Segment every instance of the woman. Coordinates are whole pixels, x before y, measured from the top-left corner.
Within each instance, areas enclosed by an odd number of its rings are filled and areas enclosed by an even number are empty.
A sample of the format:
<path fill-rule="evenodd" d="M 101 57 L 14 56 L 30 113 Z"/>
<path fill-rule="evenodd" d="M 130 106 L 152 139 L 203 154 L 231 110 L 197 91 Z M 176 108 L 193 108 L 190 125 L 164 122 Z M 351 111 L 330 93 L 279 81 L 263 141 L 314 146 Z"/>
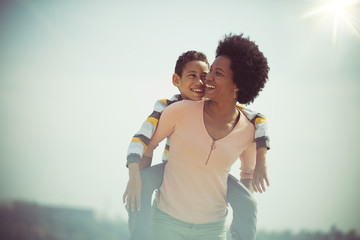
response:
<path fill-rule="evenodd" d="M 240 35 L 236 36 L 229 35 L 220 43 L 216 52 L 216 58 L 205 81 L 206 89 L 206 100 L 195 102 L 186 100 L 173 104 L 165 109 L 161 117 L 156 131 L 145 154 L 150 157 L 153 150 L 161 140 L 171 135 L 171 145 L 168 162 L 165 168 L 164 179 L 153 207 L 152 239 L 226 239 L 225 219 L 227 212 L 226 189 L 227 177 L 231 166 L 240 155 L 241 163 L 241 180 L 247 187 L 251 189 L 251 180 L 254 170 L 256 149 L 254 140 L 254 127 L 236 107 L 237 102 L 245 104 L 253 101 L 263 87 L 267 79 L 268 67 L 266 59 L 254 43 Z M 260 172 L 265 170 L 264 164 L 257 163 Z"/>

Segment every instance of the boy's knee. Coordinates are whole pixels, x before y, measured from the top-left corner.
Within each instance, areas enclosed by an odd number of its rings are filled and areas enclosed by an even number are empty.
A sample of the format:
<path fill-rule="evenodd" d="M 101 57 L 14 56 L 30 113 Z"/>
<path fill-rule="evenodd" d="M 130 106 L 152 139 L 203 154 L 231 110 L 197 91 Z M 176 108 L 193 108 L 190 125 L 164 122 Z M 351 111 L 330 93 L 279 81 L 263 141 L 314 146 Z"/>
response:
<path fill-rule="evenodd" d="M 163 178 L 164 166 L 160 164 L 149 168 L 145 169 L 142 171 L 140 173 L 142 181 L 142 186 L 143 192 L 148 192 L 152 193 L 154 190 L 159 188 L 162 182 Z"/>
<path fill-rule="evenodd" d="M 159 188 L 158 187 L 156 183 L 157 182 L 155 177 L 151 175 L 144 173 L 146 174 L 141 174 L 142 184 L 142 192 L 150 192 L 152 193 L 155 189 Z"/>
<path fill-rule="evenodd" d="M 234 177 L 230 175 L 229 174 L 228 181 L 228 185 L 227 198 L 230 205 L 243 204 L 244 204 L 252 208 L 257 206 L 256 205 L 256 201 L 252 194 L 246 187 L 246 186 L 239 181 Z"/>
<path fill-rule="evenodd" d="M 228 201 L 233 210 L 234 213 L 245 214 L 256 214 L 257 208 L 257 204 L 256 200 L 253 195 L 244 185 L 239 182 L 234 183 L 233 181 L 230 187 L 230 185 L 229 184 L 228 195 Z"/>
<path fill-rule="evenodd" d="M 254 197 L 250 196 L 251 197 L 241 198 L 243 199 L 238 199 L 238 201 L 235 201 L 229 202 L 232 208 L 234 213 L 245 214 L 245 213 L 252 214 L 256 214 L 257 210 L 257 203 Z"/>

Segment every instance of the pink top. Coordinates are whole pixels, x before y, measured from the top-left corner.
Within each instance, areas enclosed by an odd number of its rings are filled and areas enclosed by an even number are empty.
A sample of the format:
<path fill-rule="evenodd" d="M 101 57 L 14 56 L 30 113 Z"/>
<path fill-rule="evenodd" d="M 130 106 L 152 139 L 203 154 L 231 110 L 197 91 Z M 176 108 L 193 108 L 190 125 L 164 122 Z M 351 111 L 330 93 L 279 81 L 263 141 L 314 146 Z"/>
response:
<path fill-rule="evenodd" d="M 165 167 L 164 178 L 157 199 L 157 205 L 160 210 L 181 221 L 197 224 L 213 222 L 223 220 L 227 213 L 227 203 L 226 199 L 227 187 L 227 178 L 232 164 L 240 157 L 241 161 L 241 179 L 252 178 L 256 160 L 256 145 L 254 141 L 255 127 L 242 113 L 238 122 L 232 131 L 224 138 L 214 141 L 208 134 L 204 124 L 203 113 L 204 101 L 196 101 L 185 100 L 171 104 L 163 111 L 157 128 L 149 144 L 149 148 L 145 151 L 145 155 L 151 156 L 153 149 L 165 138 L 171 135 L 171 144 L 168 162 Z"/>

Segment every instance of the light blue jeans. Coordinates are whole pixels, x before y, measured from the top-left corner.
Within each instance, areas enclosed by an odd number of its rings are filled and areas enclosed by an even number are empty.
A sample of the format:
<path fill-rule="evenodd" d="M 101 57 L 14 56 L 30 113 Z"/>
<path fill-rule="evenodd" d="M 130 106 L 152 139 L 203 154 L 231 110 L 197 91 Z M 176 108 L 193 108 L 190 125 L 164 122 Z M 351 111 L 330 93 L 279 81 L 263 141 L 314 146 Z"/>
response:
<path fill-rule="evenodd" d="M 193 224 L 181 221 L 172 217 L 158 209 L 154 201 L 152 209 L 152 227 L 151 231 L 152 239 L 161 240 L 226 240 L 226 232 L 225 219 L 218 221 L 209 223 L 201 224 Z"/>
<path fill-rule="evenodd" d="M 233 231 L 235 234 L 237 240 L 254 240 L 256 233 L 256 223 L 257 205 L 255 200 L 252 195 L 246 187 L 232 175 L 229 175 L 227 182 L 228 186 L 227 195 L 227 199 L 233 211 Z M 129 217 L 128 223 L 130 236 L 130 240 L 151 240 L 151 201 L 154 190 L 158 189 L 163 181 L 164 167 L 166 163 L 161 163 L 141 171 L 142 184 L 141 199 L 141 210 L 132 212 L 131 210 L 128 211 Z"/>

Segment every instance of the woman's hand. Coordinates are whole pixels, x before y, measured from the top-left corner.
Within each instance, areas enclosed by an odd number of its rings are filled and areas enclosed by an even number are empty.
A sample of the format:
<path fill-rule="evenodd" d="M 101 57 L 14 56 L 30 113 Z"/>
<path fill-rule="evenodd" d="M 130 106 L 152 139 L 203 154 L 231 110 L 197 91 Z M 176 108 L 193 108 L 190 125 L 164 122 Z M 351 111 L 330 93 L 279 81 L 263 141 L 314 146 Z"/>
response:
<path fill-rule="evenodd" d="M 135 206 L 138 206 L 137 207 L 137 211 L 140 211 L 141 207 L 141 196 L 142 182 L 140 174 L 139 165 L 138 163 L 131 163 L 128 165 L 129 169 L 129 180 L 125 191 L 123 195 L 123 203 L 127 205 L 126 206 L 127 210 L 131 209 L 131 211 L 135 211 Z M 136 201 L 136 205 L 135 204 Z"/>
<path fill-rule="evenodd" d="M 253 175 L 252 186 L 255 192 L 259 192 L 261 193 L 266 191 L 265 185 L 265 181 L 268 188 L 270 185 L 267 174 L 266 157 L 267 148 L 261 148 L 257 150 L 256 163 L 255 169 Z"/>

